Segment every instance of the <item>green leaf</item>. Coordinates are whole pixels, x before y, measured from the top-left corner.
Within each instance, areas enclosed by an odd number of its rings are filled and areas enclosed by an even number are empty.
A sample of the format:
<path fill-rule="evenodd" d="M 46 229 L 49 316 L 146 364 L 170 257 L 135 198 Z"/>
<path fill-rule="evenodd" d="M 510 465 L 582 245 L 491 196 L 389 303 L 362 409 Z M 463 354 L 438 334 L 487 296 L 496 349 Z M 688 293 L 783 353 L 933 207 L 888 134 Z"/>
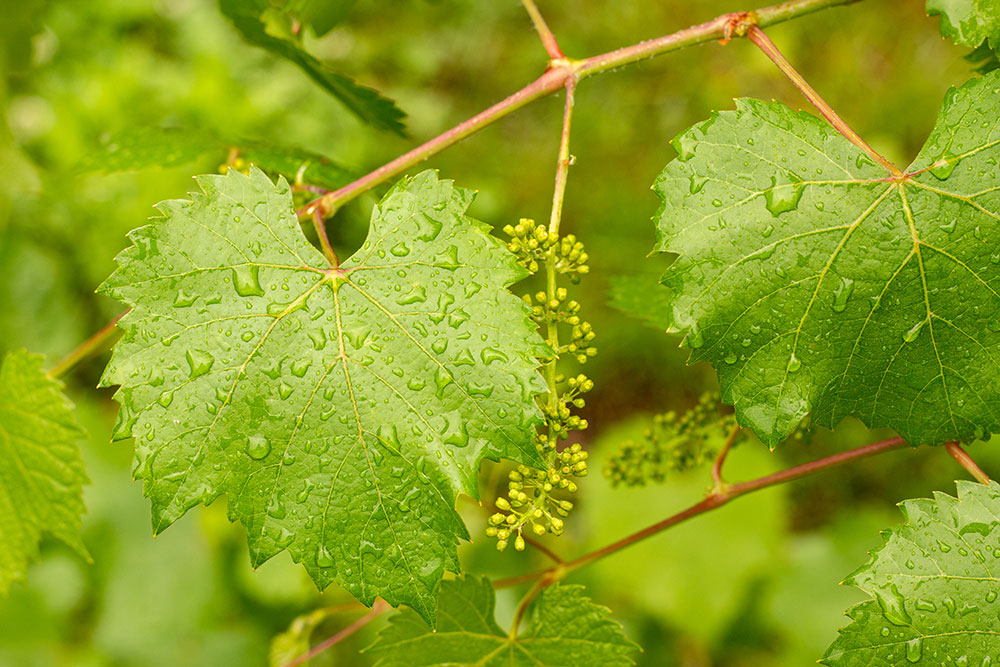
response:
<path fill-rule="evenodd" d="M 283 667 L 295 659 L 307 653 L 310 649 L 311 638 L 316 627 L 338 610 L 334 606 L 320 609 L 296 617 L 285 631 L 275 636 L 272 640 L 269 652 L 269 666 L 274 667 Z M 309 665 L 308 661 L 302 664 Z"/>
<path fill-rule="evenodd" d="M 245 41 L 252 45 L 260 47 L 295 64 L 315 82 L 339 100 L 360 119 L 378 128 L 391 131 L 401 136 L 406 135 L 402 120 L 406 115 L 393 101 L 383 96 L 376 90 L 360 85 L 352 79 L 331 69 L 290 39 L 272 34 L 263 18 L 271 8 L 267 0 L 219 0 L 220 10 L 238 30 Z"/>
<path fill-rule="evenodd" d="M 43 532 L 61 540 L 85 558 L 89 556 L 80 536 L 81 516 L 84 511 L 82 487 L 87 481 L 77 444 L 85 435 L 78 423 L 70 401 L 61 393 L 61 384 L 47 376 L 41 369 L 44 358 L 21 349 L 7 353 L 0 368 L 0 594 L 7 594 L 13 582 L 24 578 L 29 563 L 38 556 L 38 544 Z"/>
<path fill-rule="evenodd" d="M 649 274 L 614 275 L 610 280 L 610 287 L 608 291 L 609 305 L 623 313 L 640 321 L 662 332 L 668 328 L 669 293 L 659 282 L 656 276 Z"/>
<path fill-rule="evenodd" d="M 229 152 L 234 149 L 244 161 L 270 173 L 284 175 L 291 179 L 300 175 L 302 182 L 332 190 L 342 187 L 357 177 L 352 172 L 321 155 L 295 147 L 279 146 L 256 140 L 220 137 L 218 133 L 189 128 L 133 128 L 127 131 L 116 134 L 103 143 L 104 150 L 90 155 L 80 166 L 83 170 L 107 173 L 153 167 L 173 167 L 188 164 L 202 158 L 214 157 L 220 164 L 226 160 Z"/>
<path fill-rule="evenodd" d="M 228 493 L 230 518 L 244 523 L 254 566 L 287 548 L 322 588 L 335 580 L 368 605 L 379 595 L 392 604 L 409 604 L 427 619 L 434 619 L 434 592 L 444 570 L 457 571 L 456 541 L 468 535 L 453 506 L 460 491 L 477 498 L 477 472 L 483 456 L 541 465 L 532 437 L 541 416 L 531 397 L 545 389 L 535 359 L 549 352 L 530 322 L 526 305 L 504 288 L 524 275 L 502 243 L 487 234 L 488 227 L 464 215 L 474 196 L 429 172 L 399 182 L 375 209 L 368 238 L 357 253 L 335 270 L 303 236 L 284 180 L 274 186 L 261 171 L 198 177 L 204 193 L 158 205 L 164 216 L 129 234 L 134 244 L 119 256 L 120 267 L 99 289 L 133 308 L 118 324 L 124 331 L 101 382 L 123 385 L 115 397 L 122 405 L 114 438 L 136 438 L 136 473 L 152 503 L 154 532 L 159 532 L 194 506 Z"/>
<path fill-rule="evenodd" d="M 941 15 L 940 29 L 941 34 L 959 44 L 976 47 L 987 40 L 994 50 L 1000 48 L 1000 2 L 996 0 L 927 0 L 926 7 L 927 15 Z"/>
<path fill-rule="evenodd" d="M 311 27 L 317 36 L 325 35 L 343 20 L 356 3 L 357 0 L 284 0 L 281 4 L 284 11 L 303 23 Z"/>
<path fill-rule="evenodd" d="M 997 623 L 1000 577 L 995 571 L 1000 560 L 1000 486 L 995 481 L 989 485 L 959 481 L 957 498 L 936 492 L 934 499 L 907 500 L 900 504 L 907 523 L 885 533 L 886 542 L 865 565 L 845 580 L 875 598 L 852 607 L 846 614 L 854 621 L 843 629 L 821 662 L 831 666 L 907 665 L 916 662 L 977 666 L 988 665 L 1000 654 L 1000 634 Z"/>
<path fill-rule="evenodd" d="M 583 595 L 584 587 L 575 585 L 554 585 L 543 590 L 532 604 L 524 630 L 513 639 L 499 627 L 494 617 L 495 593 L 488 579 L 466 575 L 442 584 L 438 602 L 441 619 L 435 631 L 413 612 L 405 611 L 393 615 L 375 643 L 365 651 L 377 657 L 376 667 L 430 667 L 434 666 L 525 667 L 565 666 L 582 667 L 609 667 L 634 665 L 631 655 L 640 648 L 625 636 L 619 624 L 610 618 L 609 609 L 594 603 Z"/>
<path fill-rule="evenodd" d="M 965 60 L 974 66 L 977 73 L 986 74 L 1000 68 L 1000 59 L 995 51 L 990 48 L 988 44 L 985 42 L 963 57 Z"/>
<path fill-rule="evenodd" d="M 735 406 L 738 420 L 774 448 L 811 409 L 816 424 L 832 427 L 851 414 L 872 428 L 890 426 L 912 444 L 967 440 L 1000 430 L 1000 228 L 1000 189 L 995 186 L 1000 149 L 1000 71 L 949 91 L 932 134 L 903 179 L 896 179 L 822 120 L 773 101 L 738 100 L 736 111 L 718 113 L 673 140 L 680 157 L 666 167 L 654 187 L 664 202 L 659 214 L 659 249 L 680 254 L 662 279 L 671 291 L 671 327 L 688 332 L 683 343 L 692 350 L 691 361 L 710 361 L 718 371 L 724 399 Z"/>

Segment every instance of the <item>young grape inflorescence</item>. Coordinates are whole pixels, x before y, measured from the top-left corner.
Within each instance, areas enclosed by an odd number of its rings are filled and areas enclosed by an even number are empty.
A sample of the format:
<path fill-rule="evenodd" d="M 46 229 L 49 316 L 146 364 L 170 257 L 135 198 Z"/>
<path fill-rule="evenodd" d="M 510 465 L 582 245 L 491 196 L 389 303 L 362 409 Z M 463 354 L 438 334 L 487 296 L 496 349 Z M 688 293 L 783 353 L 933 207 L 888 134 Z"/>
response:
<path fill-rule="evenodd" d="M 531 309 L 531 316 L 545 334 L 555 356 L 545 360 L 550 371 L 549 391 L 537 397 L 545 418 L 545 424 L 535 436 L 535 445 L 546 465 L 543 469 L 520 465 L 509 473 L 508 494 L 495 500 L 498 511 L 490 517 L 486 535 L 497 538 L 497 548 L 503 551 L 512 539 L 517 550 L 525 549 L 524 531 L 538 535 L 563 533 L 565 519 L 573 507 L 573 502 L 559 495 L 576 493 L 577 485 L 574 479 L 586 476 L 588 454 L 578 442 L 559 448 L 559 441 L 568 439 L 571 432 L 588 428 L 587 420 L 572 412 L 585 406 L 583 395 L 593 389 L 593 381 L 583 374 L 570 376 L 556 372 L 555 365 L 567 355 L 581 365 L 596 354 L 592 326 L 580 317 L 580 303 L 569 298 L 566 288 L 555 286 L 555 276 L 565 274 L 574 285 L 589 271 L 587 252 L 573 234 L 561 237 L 529 219 L 521 219 L 517 225 L 507 225 L 503 230 L 511 237 L 508 248 L 524 268 L 535 274 L 543 266 L 547 269 L 548 289 L 523 298 Z M 558 332 L 560 327 L 569 329 L 569 341 L 560 345 Z"/>

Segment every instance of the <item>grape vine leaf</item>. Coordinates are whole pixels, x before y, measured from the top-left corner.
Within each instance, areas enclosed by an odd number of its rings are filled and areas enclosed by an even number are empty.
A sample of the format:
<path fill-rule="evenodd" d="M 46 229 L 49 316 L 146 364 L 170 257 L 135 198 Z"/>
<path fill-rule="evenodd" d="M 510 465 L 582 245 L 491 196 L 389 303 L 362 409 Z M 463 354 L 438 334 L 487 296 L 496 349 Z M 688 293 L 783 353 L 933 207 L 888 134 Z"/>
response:
<path fill-rule="evenodd" d="M 101 383 L 122 385 L 115 397 L 122 406 L 113 438 L 135 437 L 137 462 L 134 474 L 151 500 L 154 531 L 160 532 L 192 507 L 227 494 L 230 518 L 244 523 L 254 566 L 287 548 L 322 588 L 335 579 L 367 605 L 380 595 L 393 605 L 406 603 L 433 620 L 434 591 L 445 569 L 457 572 L 456 541 L 468 535 L 453 506 L 460 491 L 477 498 L 477 470 L 483 456 L 541 465 L 531 437 L 541 415 L 532 397 L 544 389 L 536 358 L 550 353 L 529 319 L 527 307 L 504 288 L 525 273 L 485 225 L 464 215 L 474 196 L 429 172 L 400 181 L 375 208 L 368 238 L 357 253 L 335 270 L 303 236 L 285 180 L 275 185 L 255 167 L 248 176 L 238 172 L 197 178 L 204 193 L 158 205 L 164 216 L 129 234 L 134 244 L 118 255 L 119 267 L 99 289 L 133 308 L 119 323 L 124 332 Z"/>
<path fill-rule="evenodd" d="M 630 666 L 635 663 L 630 657 L 640 648 L 625 636 L 620 625 L 611 618 L 608 609 L 593 602 L 583 594 L 584 587 L 576 585 L 552 585 L 543 590 L 532 604 L 527 619 L 527 629 L 512 638 L 498 626 L 494 615 L 495 593 L 488 579 L 464 574 L 461 578 L 442 583 L 438 603 L 440 619 L 436 632 L 416 614 L 408 610 L 394 614 L 373 645 L 364 650 L 376 657 L 375 667 L 473 667 L 545 667 L 549 666 L 600 667 Z"/>
<path fill-rule="evenodd" d="M 667 313 L 669 308 L 668 291 L 659 284 L 655 274 L 622 274 L 611 277 L 608 292 L 608 305 L 623 313 L 644 323 L 662 332 L 668 327 Z"/>
<path fill-rule="evenodd" d="M 61 391 L 61 383 L 48 377 L 41 369 L 44 357 L 19 349 L 7 353 L 0 368 L 0 595 L 5 595 L 13 582 L 24 578 L 29 563 L 36 558 L 42 533 L 47 533 L 59 539 L 89 561 L 89 556 L 80 535 L 83 510 L 82 487 L 87 481 L 78 445 L 85 432 L 78 423 L 71 404 Z"/>
<path fill-rule="evenodd" d="M 271 33 L 265 19 L 271 8 L 267 0 L 219 0 L 220 11 L 236 28 L 247 43 L 260 47 L 296 65 L 315 82 L 340 101 L 358 118 L 373 126 L 405 136 L 405 128 L 402 120 L 406 114 L 391 100 L 381 95 L 378 91 L 360 84 L 349 77 L 333 70 L 290 39 Z"/>
<path fill-rule="evenodd" d="M 1000 576 L 996 569 L 1000 561 L 1000 483 L 983 484 L 959 481 L 957 498 L 937 492 L 934 499 L 906 500 L 900 505 L 907 523 L 884 533 L 886 543 L 859 569 L 844 582 L 858 587 L 875 598 L 852 607 L 846 614 L 854 621 L 842 630 L 821 661 L 832 667 L 880 665 L 903 665 L 924 661 L 930 664 L 989 665 L 1000 653 L 1000 634 L 997 630 L 997 614 L 1000 609 Z"/>
<path fill-rule="evenodd" d="M 80 170 L 108 173 L 155 167 L 167 168 L 188 164 L 203 158 L 214 158 L 221 165 L 232 150 L 248 164 L 253 164 L 266 172 L 283 175 L 290 178 L 300 177 L 302 182 L 332 190 L 339 188 L 356 179 L 357 175 L 323 155 L 292 146 L 282 146 L 259 140 L 219 136 L 219 132 L 192 128 L 172 127 L 136 127 L 107 137 L 102 143 L 102 150 L 91 153 L 80 164 Z"/>
<path fill-rule="evenodd" d="M 280 4 L 281 9 L 303 24 L 311 27 L 317 36 L 322 36 L 329 32 L 342 21 L 356 3 L 357 0 L 283 0 Z"/>
<path fill-rule="evenodd" d="M 952 39 L 954 42 L 972 47 L 977 47 L 986 42 L 995 50 L 1000 48 L 1000 3 L 996 0 L 927 0 L 926 11 L 929 16 L 941 15 L 940 29 L 942 36 Z"/>
<path fill-rule="evenodd" d="M 967 440 L 1000 430 L 1000 222 L 1000 190 L 995 183 L 1000 150 L 1000 71 L 949 90 L 931 135 L 904 177 L 896 179 L 821 119 L 774 102 L 739 100 L 735 111 L 720 112 L 674 139 L 679 157 L 668 165 L 654 186 L 663 203 L 658 215 L 659 249 L 680 254 L 661 279 L 671 292 L 671 330 L 687 332 L 683 344 L 692 349 L 691 361 L 709 360 L 719 373 L 724 400 L 735 407 L 738 419 L 773 449 L 810 410 L 815 424 L 831 427 L 850 414 L 872 427 L 891 427 L 912 444 Z"/>

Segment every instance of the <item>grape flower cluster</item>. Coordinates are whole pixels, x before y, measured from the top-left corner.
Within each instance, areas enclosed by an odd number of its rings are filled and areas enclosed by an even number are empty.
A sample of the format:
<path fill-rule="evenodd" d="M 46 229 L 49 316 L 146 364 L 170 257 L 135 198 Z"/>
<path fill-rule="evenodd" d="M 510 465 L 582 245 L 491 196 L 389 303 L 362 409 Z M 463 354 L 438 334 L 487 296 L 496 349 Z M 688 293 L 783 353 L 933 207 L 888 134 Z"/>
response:
<path fill-rule="evenodd" d="M 550 288 L 524 297 L 533 318 L 544 333 L 554 356 L 545 360 L 549 391 L 537 397 L 546 421 L 535 437 L 535 445 L 545 465 L 542 469 L 521 465 L 509 473 L 507 495 L 496 499 L 497 512 L 490 516 L 486 534 L 497 539 L 497 549 L 504 551 L 512 539 L 518 551 L 525 549 L 524 533 L 560 535 L 564 529 L 564 521 L 574 504 L 565 497 L 578 491 L 576 479 L 586 476 L 588 454 L 578 442 L 560 447 L 560 442 L 568 439 L 571 432 L 588 428 L 587 420 L 572 412 L 585 406 L 583 395 L 593 389 L 594 382 L 584 374 L 568 375 L 556 372 L 556 364 L 567 355 L 581 365 L 596 354 L 592 326 L 580 317 L 580 303 L 570 299 L 565 288 L 555 288 L 553 277 L 565 274 L 574 285 L 589 271 L 588 256 L 582 244 L 572 234 L 561 237 L 529 219 L 521 219 L 517 225 L 507 225 L 503 231 L 511 237 L 508 247 L 522 267 L 533 273 L 545 267 Z M 559 330 L 569 330 L 568 342 L 560 344 Z"/>
<path fill-rule="evenodd" d="M 703 395 L 694 407 L 680 415 L 672 411 L 656 415 L 651 426 L 646 429 L 641 442 L 627 441 L 621 444 L 618 452 L 607 460 L 603 472 L 614 486 L 643 486 L 651 482 L 661 483 L 666 479 L 668 472 L 681 472 L 695 468 L 713 460 L 717 456 L 719 449 L 736 424 L 735 416 L 720 414 L 721 400 L 718 393 L 711 392 Z"/>

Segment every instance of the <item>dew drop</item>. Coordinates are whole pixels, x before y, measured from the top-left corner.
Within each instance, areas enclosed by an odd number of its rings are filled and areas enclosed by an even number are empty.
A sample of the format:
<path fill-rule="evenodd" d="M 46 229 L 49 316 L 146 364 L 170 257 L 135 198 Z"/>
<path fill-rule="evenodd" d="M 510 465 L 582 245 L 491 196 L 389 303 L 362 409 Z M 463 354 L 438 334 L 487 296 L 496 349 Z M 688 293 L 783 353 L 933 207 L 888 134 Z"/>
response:
<path fill-rule="evenodd" d="M 880 589 L 875 591 L 875 596 L 881 608 L 886 619 L 895 625 L 902 626 L 910 625 L 912 621 L 905 608 L 904 598 L 895 584 L 891 584 L 888 589 Z"/>
<path fill-rule="evenodd" d="M 774 216 L 778 216 L 784 213 L 795 210 L 798 206 L 804 191 L 804 187 L 799 179 L 786 176 L 783 171 L 780 177 L 772 177 L 772 187 L 765 192 L 765 202 L 767 210 Z"/>
<path fill-rule="evenodd" d="M 208 373 L 215 361 L 214 357 L 210 353 L 195 349 L 191 349 L 186 352 L 186 358 L 190 368 L 190 377 L 193 379 Z"/>
<path fill-rule="evenodd" d="M 182 308 L 191 306 L 196 301 L 197 297 L 197 293 L 189 294 L 182 289 L 178 291 L 173 303 L 174 307 Z"/>
<path fill-rule="evenodd" d="M 174 390 L 166 390 L 161 393 L 156 401 L 164 408 L 169 407 L 172 402 L 174 394 Z"/>
<path fill-rule="evenodd" d="M 914 663 L 919 662 L 922 657 L 922 652 L 923 642 L 922 637 L 917 637 L 910 640 L 906 643 L 906 657 L 909 662 Z"/>
<path fill-rule="evenodd" d="M 903 341 L 907 343 L 915 341 L 919 335 L 926 321 L 927 320 L 921 320 L 909 329 L 903 336 Z"/>
<path fill-rule="evenodd" d="M 702 335 L 699 329 L 692 327 L 691 329 L 685 338 L 685 341 L 690 349 L 697 349 L 703 346 L 704 340 Z"/>
<path fill-rule="evenodd" d="M 308 332 L 308 336 L 313 344 L 314 349 L 319 350 L 324 349 L 327 343 L 327 338 L 325 332 L 321 329 L 313 329 Z"/>
<path fill-rule="evenodd" d="M 407 386 L 410 390 L 414 391 L 418 391 L 424 388 L 426 384 L 423 379 L 417 377 L 413 377 L 407 382 Z"/>
<path fill-rule="evenodd" d="M 854 288 L 854 280 L 842 276 L 840 284 L 835 289 L 833 294 L 834 298 L 832 306 L 833 311 L 838 313 L 843 312 L 846 308 L 849 300 Z"/>
<path fill-rule="evenodd" d="M 408 305 L 418 303 L 422 303 L 427 300 L 426 291 L 426 287 L 419 285 L 415 285 L 407 293 L 397 299 L 396 302 L 399 305 Z"/>
<path fill-rule="evenodd" d="M 410 249 L 404 242 L 400 241 L 389 250 L 393 255 L 399 257 L 403 257 L 409 255 Z"/>
<path fill-rule="evenodd" d="M 276 495 L 274 499 L 267 508 L 267 514 L 271 517 L 277 519 L 281 519 L 285 517 L 287 512 L 283 503 Z"/>
<path fill-rule="evenodd" d="M 246 451 L 251 458 L 256 460 L 260 460 L 266 457 L 271 452 L 271 447 L 268 441 L 263 435 L 258 434 L 249 437 L 247 442 Z"/>
<path fill-rule="evenodd" d="M 444 390 L 447 386 L 453 382 L 453 378 L 451 376 L 443 367 L 439 367 L 435 374 L 435 383 L 437 387 L 436 395 L 439 399 L 443 396 Z"/>
<path fill-rule="evenodd" d="M 958 161 L 956 156 L 950 152 L 945 152 L 929 169 L 930 173 L 940 180 L 946 180 L 953 172 Z"/>
<path fill-rule="evenodd" d="M 802 363 L 793 352 L 789 357 L 786 369 L 789 373 L 793 373 L 797 371 L 801 368 Z"/>
<path fill-rule="evenodd" d="M 333 557 L 325 546 L 320 546 L 317 551 L 316 561 L 318 566 L 324 568 L 332 567 L 334 563 Z"/>
<path fill-rule="evenodd" d="M 259 265 L 242 265 L 233 267 L 233 285 L 238 295 L 246 297 L 251 296 L 262 296 L 264 293 L 259 280 Z"/>

